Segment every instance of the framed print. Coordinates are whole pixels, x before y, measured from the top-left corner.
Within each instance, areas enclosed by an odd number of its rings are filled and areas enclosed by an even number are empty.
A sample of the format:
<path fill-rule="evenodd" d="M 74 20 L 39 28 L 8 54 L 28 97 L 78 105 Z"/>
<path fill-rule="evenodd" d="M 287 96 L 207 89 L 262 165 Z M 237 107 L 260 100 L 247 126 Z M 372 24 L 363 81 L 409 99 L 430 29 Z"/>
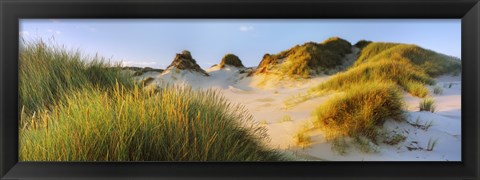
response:
<path fill-rule="evenodd" d="M 374 178 L 478 179 L 478 81 L 479 1 L 400 1 L 197 1 L 2 1 L 1 94 L 1 179 L 68 178 L 246 178 Z"/>

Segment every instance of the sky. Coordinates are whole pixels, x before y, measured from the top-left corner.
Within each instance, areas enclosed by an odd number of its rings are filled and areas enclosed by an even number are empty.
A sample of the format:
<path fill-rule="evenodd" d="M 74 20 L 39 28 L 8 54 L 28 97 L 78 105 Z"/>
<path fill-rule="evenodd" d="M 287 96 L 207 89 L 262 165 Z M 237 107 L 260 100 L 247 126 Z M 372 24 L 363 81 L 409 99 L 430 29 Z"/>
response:
<path fill-rule="evenodd" d="M 165 68 L 171 63 L 176 54 L 184 50 L 190 51 L 193 57 L 203 69 L 219 63 L 224 54 L 232 53 L 238 56 L 246 67 L 257 66 L 265 53 L 275 54 L 299 44 L 307 42 L 321 42 L 336 35 L 354 44 L 360 40 L 406 43 L 413 44 L 445 54 L 461 58 L 461 19 L 382 19 L 258 19 L 97 19 L 20 19 L 20 38 L 28 42 L 41 39 L 47 42 L 63 46 L 71 50 L 78 50 L 89 56 L 101 55 L 113 62 L 121 62 L 125 65 L 130 66 Z"/>

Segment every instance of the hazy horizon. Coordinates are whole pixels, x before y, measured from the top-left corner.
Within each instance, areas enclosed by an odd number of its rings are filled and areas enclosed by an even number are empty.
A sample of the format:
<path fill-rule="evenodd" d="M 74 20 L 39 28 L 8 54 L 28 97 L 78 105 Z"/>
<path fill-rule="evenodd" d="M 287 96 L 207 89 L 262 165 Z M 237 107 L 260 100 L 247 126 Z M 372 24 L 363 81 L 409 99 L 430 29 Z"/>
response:
<path fill-rule="evenodd" d="M 123 61 L 125 65 L 164 68 L 171 63 L 176 54 L 184 50 L 190 51 L 193 57 L 202 68 L 207 68 L 218 63 L 225 54 L 232 53 L 239 56 L 245 66 L 257 66 L 265 53 L 275 54 L 299 44 L 311 41 L 320 43 L 330 37 L 337 36 L 342 38 L 353 44 L 361 40 L 415 44 L 444 54 L 461 58 L 461 19 L 433 20 L 374 20 L 370 19 L 354 20 L 312 20 L 272 20 L 208 19 L 204 20 L 182 19 L 173 20 L 169 19 L 141 19 L 137 20 L 131 19 L 116 20 L 112 19 L 20 19 L 20 37 L 27 40 L 36 39 L 50 39 L 57 44 L 64 45 L 70 49 L 77 49 L 91 56 L 97 54 L 115 61 Z"/>

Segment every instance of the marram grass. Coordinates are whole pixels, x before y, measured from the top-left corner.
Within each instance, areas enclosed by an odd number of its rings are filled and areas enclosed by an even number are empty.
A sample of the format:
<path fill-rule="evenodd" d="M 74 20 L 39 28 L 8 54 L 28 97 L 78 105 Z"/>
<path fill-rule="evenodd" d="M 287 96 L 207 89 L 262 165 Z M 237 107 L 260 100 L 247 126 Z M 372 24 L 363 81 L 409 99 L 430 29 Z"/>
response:
<path fill-rule="evenodd" d="M 342 91 L 349 88 L 351 85 L 367 83 L 371 83 L 378 80 L 385 81 L 393 81 L 400 87 L 407 92 L 415 96 L 423 98 L 429 95 L 429 89 L 424 86 L 437 84 L 432 77 L 438 76 L 444 74 L 458 74 L 461 70 L 461 63 L 457 58 L 451 57 L 422 48 L 415 45 L 407 44 L 388 43 L 378 42 L 372 42 L 370 43 L 364 43 L 365 47 L 361 50 L 360 55 L 353 65 L 347 71 L 338 73 L 326 82 L 322 83 L 317 86 L 310 89 L 306 94 L 290 97 L 285 102 L 286 107 L 288 108 L 312 98 L 326 94 L 329 91 Z"/>
<path fill-rule="evenodd" d="M 257 75 L 259 73 L 273 74 L 293 78 L 309 78 L 327 70 L 334 68 L 342 64 L 345 55 L 351 52 L 351 44 L 347 41 L 338 37 L 332 37 L 320 43 L 308 42 L 302 45 L 297 45 L 292 48 L 273 55 L 267 54 L 264 56 L 258 67 L 260 68 L 256 70 Z"/>
<path fill-rule="evenodd" d="M 335 92 L 342 92 L 352 88 L 352 86 L 357 86 L 365 84 L 374 84 L 380 82 L 393 82 L 398 88 L 418 97 L 426 97 L 429 93 L 429 89 L 424 85 L 431 85 L 436 84 L 434 80 L 420 69 L 416 67 L 411 63 L 403 59 L 399 59 L 396 61 L 386 59 L 374 62 L 366 62 L 356 67 L 352 67 L 346 71 L 338 73 L 330 78 L 330 79 L 311 88 L 304 94 L 289 97 L 284 103 L 287 109 L 312 98 Z"/>
<path fill-rule="evenodd" d="M 132 87 L 134 83 L 131 78 L 121 73 L 119 68 L 112 68 L 103 58 L 97 57 L 83 57 L 79 51 L 73 52 L 60 47 L 56 47 L 52 45 L 46 45 L 42 40 L 31 42 L 24 42 L 20 48 L 19 59 L 19 109 L 22 108 L 26 114 L 32 114 L 36 111 L 40 111 L 54 104 L 64 98 L 70 91 L 89 86 L 95 86 L 104 89 L 108 89 L 114 87 L 115 83 L 118 82 L 127 87 Z"/>
<path fill-rule="evenodd" d="M 375 42 L 369 44 L 362 50 L 360 55 L 354 65 L 357 66 L 362 64 L 366 62 L 373 62 L 378 61 L 383 59 L 396 60 L 400 57 L 414 64 L 424 71 L 427 74 L 433 77 L 438 76 L 444 74 L 452 74 L 454 75 L 460 73 L 461 69 L 461 62 L 457 58 L 438 53 L 427 49 L 422 48 L 416 45 L 410 44 L 385 43 L 379 42 Z"/>
<path fill-rule="evenodd" d="M 169 86 L 156 90 L 143 90 L 139 88 L 128 90 L 118 85 L 113 91 L 113 95 L 95 88 L 81 90 L 71 94 L 64 103 L 56 105 L 51 111 L 45 111 L 33 117 L 22 115 L 23 120 L 31 123 L 20 129 L 20 161 L 27 161 L 265 161 L 281 159 L 280 155 L 263 147 L 265 129 L 252 123 L 252 116 L 240 106 L 230 103 L 217 92 L 212 90 L 204 91 L 193 90 L 188 87 Z"/>
<path fill-rule="evenodd" d="M 202 91 L 180 86 L 162 86 L 157 89 L 142 88 L 129 77 L 107 63 L 104 63 L 102 58 L 90 58 L 82 56 L 79 52 L 71 52 L 64 49 L 45 45 L 42 41 L 26 43 L 20 48 L 19 101 L 20 108 L 19 138 L 19 161 L 259 161 L 282 160 L 283 156 L 264 146 L 266 134 L 265 129 L 252 122 L 252 116 L 241 107 L 230 103 L 216 91 Z"/>
<path fill-rule="evenodd" d="M 428 94 L 428 89 L 423 85 L 431 85 L 435 84 L 435 81 L 421 70 L 417 68 L 410 63 L 400 59 L 397 61 L 385 60 L 374 62 L 367 62 L 361 65 L 352 68 L 345 72 L 339 73 L 327 81 L 311 89 L 310 92 L 326 91 L 333 90 L 344 90 L 356 85 L 356 84 L 375 83 L 378 81 L 391 81 L 406 91 L 415 96 L 424 97 Z"/>
<path fill-rule="evenodd" d="M 419 102 L 419 110 L 422 111 L 428 111 L 434 113 L 435 111 L 436 106 L 435 101 L 434 99 L 430 97 L 427 97 L 423 99 Z"/>
<path fill-rule="evenodd" d="M 414 45 L 387 43 L 373 43 L 365 42 L 359 57 L 353 66 L 344 72 L 337 73 L 328 80 L 310 89 L 306 93 L 290 97 L 285 101 L 286 109 L 312 98 L 328 94 L 338 93 L 322 104 L 313 112 L 314 122 L 317 128 L 323 131 L 326 139 L 332 142 L 332 148 L 341 153 L 346 153 L 347 146 L 345 139 L 354 139 L 353 143 L 357 145 L 363 151 L 371 149 L 370 144 L 376 142 L 378 137 L 382 138 L 382 126 L 387 119 L 403 120 L 403 91 L 407 92 L 414 96 L 423 98 L 429 96 L 429 89 L 425 86 L 436 84 L 432 77 L 447 73 L 456 74 L 461 71 L 461 63 L 455 58 L 424 49 Z M 421 110 L 434 112 L 433 100 L 427 98 L 419 104 Z M 439 90 L 433 90 L 437 94 Z"/>
<path fill-rule="evenodd" d="M 378 130 L 387 119 L 404 120 L 403 109 L 404 105 L 401 92 L 394 83 L 388 82 L 378 82 L 376 83 L 360 84 L 354 85 L 346 91 L 331 98 L 317 108 L 313 113 L 315 126 L 324 132 L 327 140 L 331 140 L 343 137 L 365 137 L 375 142 Z"/>

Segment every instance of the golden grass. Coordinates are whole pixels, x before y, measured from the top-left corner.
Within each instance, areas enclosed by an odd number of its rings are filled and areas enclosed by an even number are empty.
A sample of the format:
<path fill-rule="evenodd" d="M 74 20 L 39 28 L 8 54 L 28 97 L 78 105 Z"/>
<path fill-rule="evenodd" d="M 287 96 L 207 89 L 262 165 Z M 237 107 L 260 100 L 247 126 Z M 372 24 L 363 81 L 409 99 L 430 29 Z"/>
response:
<path fill-rule="evenodd" d="M 109 64 L 98 61 L 84 62 L 91 59 L 85 59 L 79 52 L 73 53 L 54 47 L 47 47 L 41 42 L 24 45 L 21 50 L 20 59 L 20 86 L 19 161 L 26 161 L 261 161 L 282 160 L 283 156 L 271 149 L 264 147 L 267 136 L 264 128 L 252 122 L 252 117 L 243 107 L 229 102 L 216 91 L 211 90 L 203 91 L 184 86 L 172 86 L 164 85 L 157 88 L 144 88 L 119 72 L 119 68 L 110 68 Z"/>
<path fill-rule="evenodd" d="M 452 57 L 419 47 L 419 46 L 410 44 L 406 44 L 386 43 L 377 42 L 375 43 L 371 43 L 361 50 L 361 54 L 357 60 L 354 65 L 358 66 L 366 62 L 370 62 L 379 61 L 383 59 L 396 60 L 399 56 L 403 59 L 407 60 L 417 66 L 427 74 L 433 77 L 444 74 L 458 74 L 461 70 L 461 63 L 458 58 Z"/>
<path fill-rule="evenodd" d="M 264 56 L 258 67 L 256 73 L 273 74 L 295 78 L 308 78 L 321 72 L 325 72 L 329 69 L 333 68 L 342 64 L 344 55 L 351 52 L 351 44 L 347 41 L 337 37 L 332 37 L 321 43 L 309 42 L 302 45 L 298 45 L 288 50 L 273 55 L 267 54 Z"/>
<path fill-rule="evenodd" d="M 419 104 L 419 110 L 422 111 L 428 111 L 433 113 L 435 112 L 436 104 L 435 106 L 435 101 L 434 99 L 430 97 L 425 97 L 427 98 L 422 99 Z"/>
<path fill-rule="evenodd" d="M 287 122 L 291 122 L 292 120 L 291 116 L 289 115 L 285 115 L 277 122 L 282 123 Z"/>
<path fill-rule="evenodd" d="M 53 105 L 60 100 L 71 91 L 86 86 L 95 86 L 104 89 L 112 88 L 117 81 L 126 87 L 133 87 L 134 84 L 130 77 L 122 74 L 120 68 L 111 68 L 112 66 L 106 62 L 105 58 L 97 57 L 90 57 L 82 56 L 79 51 L 67 51 L 66 49 L 44 44 L 42 40 L 33 42 L 24 42 L 20 49 L 19 58 L 19 108 L 23 108 L 26 113 L 31 114 Z M 118 63 L 112 67 L 119 67 Z"/>
<path fill-rule="evenodd" d="M 352 85 L 345 93 L 334 96 L 321 105 L 313 112 L 315 127 L 325 132 L 326 139 L 331 140 L 341 137 L 352 137 L 363 136 L 375 141 L 377 135 L 377 128 L 381 127 L 386 119 L 403 120 L 403 102 L 402 95 L 394 83 L 388 82 L 380 82 L 374 83 Z"/>
<path fill-rule="evenodd" d="M 266 130 L 251 123 L 252 116 L 240 106 L 230 103 L 215 91 L 195 91 L 188 87 L 165 87 L 159 90 L 143 90 L 139 88 L 128 90 L 121 86 L 117 86 L 112 95 L 96 88 L 80 90 L 71 94 L 64 103 L 57 105 L 50 111 L 44 111 L 33 118 L 22 114 L 24 121 L 32 122 L 20 129 L 20 160 L 25 161 L 246 161 L 277 160 L 281 157 L 274 152 L 263 147 L 263 142 Z"/>
<path fill-rule="evenodd" d="M 410 63 L 400 59 L 396 61 L 385 60 L 374 62 L 369 62 L 352 68 L 345 72 L 339 73 L 331 78 L 327 81 L 311 89 L 309 92 L 335 90 L 342 90 L 347 89 L 356 84 L 374 83 L 376 81 L 390 81 L 401 87 L 406 91 L 414 95 L 422 97 L 428 94 L 428 89 L 422 85 L 427 84 L 431 85 L 435 83 L 434 80 Z"/>

